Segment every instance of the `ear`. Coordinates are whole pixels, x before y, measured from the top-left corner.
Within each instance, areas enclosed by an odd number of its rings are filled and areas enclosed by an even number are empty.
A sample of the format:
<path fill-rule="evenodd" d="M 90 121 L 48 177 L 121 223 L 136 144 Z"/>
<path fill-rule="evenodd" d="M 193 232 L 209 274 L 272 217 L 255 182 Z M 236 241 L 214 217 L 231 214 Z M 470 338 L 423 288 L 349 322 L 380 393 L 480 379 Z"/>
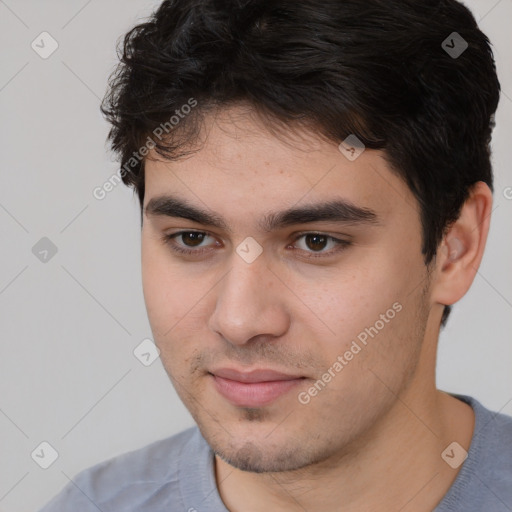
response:
<path fill-rule="evenodd" d="M 482 259 L 489 230 L 493 199 L 491 189 L 483 182 L 478 182 L 472 186 L 468 198 L 462 208 L 459 218 L 453 223 L 444 237 L 437 251 L 431 298 L 434 303 L 445 305 L 450 305 L 461 299 L 471 286 Z"/>

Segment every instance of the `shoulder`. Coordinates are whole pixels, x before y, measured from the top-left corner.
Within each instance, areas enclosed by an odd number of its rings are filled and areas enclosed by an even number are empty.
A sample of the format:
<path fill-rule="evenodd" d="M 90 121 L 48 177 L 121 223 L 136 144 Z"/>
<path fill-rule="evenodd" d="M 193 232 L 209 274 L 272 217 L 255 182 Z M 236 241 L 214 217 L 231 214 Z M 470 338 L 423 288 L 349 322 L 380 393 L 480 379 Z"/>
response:
<path fill-rule="evenodd" d="M 475 425 L 471 449 L 474 445 L 475 453 L 475 457 L 481 462 L 482 468 L 490 472 L 505 474 L 510 478 L 509 484 L 512 484 L 512 417 L 502 413 L 490 410 L 485 407 L 475 399 L 470 397 L 465 397 L 475 412 Z"/>
<path fill-rule="evenodd" d="M 187 450 L 187 458 L 191 452 L 197 453 L 206 446 L 200 443 L 202 439 L 196 426 L 174 435 L 154 442 L 141 448 L 108 459 L 78 473 L 57 496 L 52 499 L 40 512 L 70 512 L 78 510 L 85 512 L 101 510 L 105 512 L 110 510 L 137 511 L 159 511 L 180 503 L 179 469 L 184 450 Z"/>
<path fill-rule="evenodd" d="M 453 485 L 435 512 L 453 512 L 457 511 L 469 512 L 487 510 L 495 512 L 506 512 L 512 510 L 512 417 L 486 408 L 474 398 L 462 395 L 453 395 L 472 406 L 475 414 L 475 422 L 473 435 L 467 456 Z"/>
<path fill-rule="evenodd" d="M 478 404 L 483 409 L 482 420 L 477 431 L 475 427 L 475 438 L 479 440 L 480 452 L 479 457 L 481 461 L 479 478 L 482 484 L 482 492 L 485 491 L 508 506 L 507 510 L 512 509 L 512 417 L 498 412 L 491 411 Z"/>

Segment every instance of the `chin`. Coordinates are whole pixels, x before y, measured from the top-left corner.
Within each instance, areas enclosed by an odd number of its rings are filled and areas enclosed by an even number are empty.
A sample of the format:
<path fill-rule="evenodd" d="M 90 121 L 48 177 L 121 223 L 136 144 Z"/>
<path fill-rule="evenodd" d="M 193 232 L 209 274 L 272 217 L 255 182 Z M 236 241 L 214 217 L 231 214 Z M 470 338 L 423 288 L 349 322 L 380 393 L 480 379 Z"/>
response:
<path fill-rule="evenodd" d="M 259 443 L 249 442 L 244 442 L 238 449 L 232 444 L 228 447 L 212 447 L 216 455 L 231 466 L 243 471 L 255 473 L 272 473 L 297 470 L 309 465 L 314 461 L 304 452 L 294 446 L 286 447 L 279 447 L 275 445 L 271 445 L 265 446 Z"/>
<path fill-rule="evenodd" d="M 292 435 L 289 428 L 276 432 L 279 427 L 274 424 L 265 425 L 236 423 L 231 424 L 226 422 L 224 428 L 218 425 L 199 426 L 202 434 L 216 455 L 231 466 L 243 471 L 258 473 L 294 471 L 321 461 L 330 456 L 330 445 L 323 449 L 307 443 L 307 439 L 302 440 L 300 436 Z"/>

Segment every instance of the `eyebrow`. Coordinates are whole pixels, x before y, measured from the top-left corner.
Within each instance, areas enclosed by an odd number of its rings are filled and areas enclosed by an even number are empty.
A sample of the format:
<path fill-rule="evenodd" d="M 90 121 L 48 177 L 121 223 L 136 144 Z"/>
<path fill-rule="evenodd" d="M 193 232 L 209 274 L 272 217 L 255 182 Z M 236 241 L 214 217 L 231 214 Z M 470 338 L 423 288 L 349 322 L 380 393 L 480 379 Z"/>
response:
<path fill-rule="evenodd" d="M 345 199 L 338 199 L 325 202 L 286 209 L 281 211 L 271 211 L 265 214 L 259 224 L 260 229 L 264 232 L 270 232 L 297 224 L 320 222 L 332 222 L 355 225 L 366 224 L 379 224 L 379 218 L 376 212 L 366 207 L 360 207 Z M 203 225 L 218 228 L 231 234 L 231 230 L 223 218 L 204 209 L 199 208 L 190 204 L 186 201 L 169 195 L 153 197 L 145 207 L 146 216 L 163 216 L 187 219 Z"/>

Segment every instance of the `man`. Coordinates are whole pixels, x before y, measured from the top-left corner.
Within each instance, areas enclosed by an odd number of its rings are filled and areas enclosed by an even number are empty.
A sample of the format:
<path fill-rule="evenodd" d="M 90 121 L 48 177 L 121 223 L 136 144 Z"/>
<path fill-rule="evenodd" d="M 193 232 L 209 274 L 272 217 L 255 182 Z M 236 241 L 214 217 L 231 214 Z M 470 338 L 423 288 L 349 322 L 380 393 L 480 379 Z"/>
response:
<path fill-rule="evenodd" d="M 482 258 L 492 211 L 492 177 L 489 144 L 500 88 L 489 43 L 466 8 L 456 1 L 310 0 L 240 0 L 235 2 L 175 0 L 163 2 L 152 18 L 132 29 L 125 37 L 120 65 L 113 76 L 101 110 L 112 124 L 109 138 L 121 161 L 119 176 L 136 190 L 141 203 L 143 288 L 149 319 L 166 373 L 199 426 L 81 472 L 43 511 L 186 511 L 190 512 L 333 511 L 512 511 L 512 418 L 489 411 L 471 397 L 450 395 L 435 388 L 437 336 L 453 305 L 469 290 Z"/>

